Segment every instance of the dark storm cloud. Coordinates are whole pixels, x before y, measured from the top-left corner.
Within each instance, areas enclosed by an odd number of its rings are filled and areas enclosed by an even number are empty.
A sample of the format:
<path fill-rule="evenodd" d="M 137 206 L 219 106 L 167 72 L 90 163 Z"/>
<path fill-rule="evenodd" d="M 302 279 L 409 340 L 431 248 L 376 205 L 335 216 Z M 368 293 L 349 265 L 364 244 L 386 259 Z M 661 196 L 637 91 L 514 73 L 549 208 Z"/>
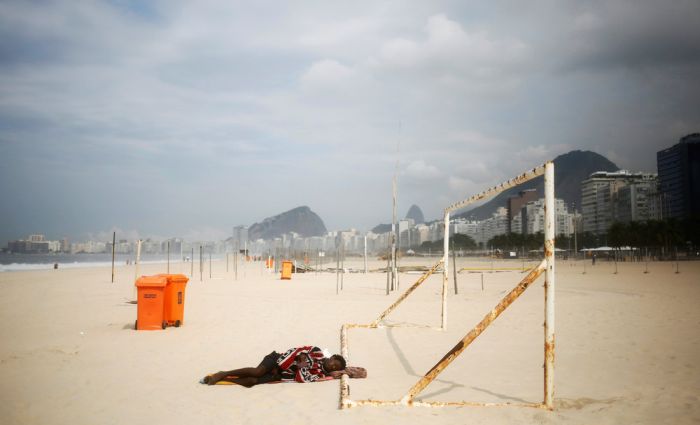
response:
<path fill-rule="evenodd" d="M 660 2 L 656 1 L 613 1 L 594 3 L 594 7 L 584 11 L 575 18 L 566 43 L 572 47 L 567 66 L 571 69 L 580 69 L 584 68 L 600 69 L 620 67 L 651 69 L 657 69 L 672 66 L 697 66 L 700 62 L 700 26 L 696 25 L 700 17 L 700 5 L 693 1 Z"/>
<path fill-rule="evenodd" d="M 42 231 L 53 237 L 120 228 L 133 234 L 226 235 L 233 224 L 248 224 L 305 203 L 321 215 L 330 229 L 355 227 L 366 230 L 391 216 L 391 178 L 398 160 L 400 211 L 417 202 L 428 218 L 438 217 L 443 206 L 571 149 L 590 149 L 607 156 L 626 169 L 655 171 L 655 151 L 674 144 L 681 135 L 698 130 L 700 31 L 698 2 L 607 1 L 383 2 L 293 3 L 265 1 L 253 3 L 155 1 L 146 3 L 128 0 L 107 2 L 0 2 L 0 224 L 0 241 Z"/>

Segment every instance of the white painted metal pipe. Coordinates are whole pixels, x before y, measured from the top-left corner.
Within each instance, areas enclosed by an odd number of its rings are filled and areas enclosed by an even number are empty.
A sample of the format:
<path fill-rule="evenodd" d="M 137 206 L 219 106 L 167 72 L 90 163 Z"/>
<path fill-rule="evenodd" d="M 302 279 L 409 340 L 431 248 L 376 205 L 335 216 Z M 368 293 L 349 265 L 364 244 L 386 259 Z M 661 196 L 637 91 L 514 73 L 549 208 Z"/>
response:
<path fill-rule="evenodd" d="M 544 391 L 544 404 L 549 409 L 553 409 L 554 375 L 555 329 L 554 321 L 555 273 L 555 230 L 554 173 L 554 166 L 553 162 L 547 162 L 545 166 L 545 246 L 544 246 L 546 266 L 545 275 L 545 356 Z"/>

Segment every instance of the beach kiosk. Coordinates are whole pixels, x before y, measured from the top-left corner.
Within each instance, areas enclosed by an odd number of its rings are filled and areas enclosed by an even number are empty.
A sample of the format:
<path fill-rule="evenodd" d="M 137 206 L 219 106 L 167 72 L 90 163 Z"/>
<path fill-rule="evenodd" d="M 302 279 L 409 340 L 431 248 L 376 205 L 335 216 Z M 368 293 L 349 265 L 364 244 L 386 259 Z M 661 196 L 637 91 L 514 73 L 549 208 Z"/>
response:
<path fill-rule="evenodd" d="M 143 276 L 137 279 L 135 285 L 137 288 L 137 319 L 134 326 L 136 330 L 155 330 L 164 329 L 168 325 L 164 319 L 164 307 L 165 289 L 167 285 L 167 278 L 161 274 L 154 276 Z"/>
<path fill-rule="evenodd" d="M 284 280 L 291 280 L 293 264 L 292 261 L 282 261 L 281 279 Z"/>
<path fill-rule="evenodd" d="M 184 321 L 185 288 L 189 279 L 185 275 L 179 274 L 163 274 L 167 281 L 164 293 L 164 304 L 163 319 L 167 326 L 172 326 L 179 327 Z"/>

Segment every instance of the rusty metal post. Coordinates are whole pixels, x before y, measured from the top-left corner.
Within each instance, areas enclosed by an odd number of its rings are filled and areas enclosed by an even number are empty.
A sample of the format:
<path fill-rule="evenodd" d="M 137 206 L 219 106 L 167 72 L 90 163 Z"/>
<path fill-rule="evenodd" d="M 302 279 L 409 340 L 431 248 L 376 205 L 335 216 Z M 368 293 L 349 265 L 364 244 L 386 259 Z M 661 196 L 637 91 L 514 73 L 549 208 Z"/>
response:
<path fill-rule="evenodd" d="M 446 209 L 444 216 L 444 239 L 443 237 L 444 244 L 443 248 L 444 252 L 443 259 L 443 274 L 442 297 L 442 314 L 441 329 L 445 332 L 447 324 L 447 299 L 446 299 L 448 279 L 448 269 L 449 247 L 449 227 L 450 213 Z"/>
<path fill-rule="evenodd" d="M 404 300 L 421 284 L 432 274 L 436 271 L 438 266 L 443 262 L 440 260 L 429 270 L 424 274 L 410 287 L 389 307 L 375 320 L 371 324 L 371 326 L 378 326 L 379 323 Z"/>
<path fill-rule="evenodd" d="M 546 260 L 543 260 L 538 267 L 534 269 L 512 290 L 460 341 L 434 366 L 417 382 L 401 400 L 401 404 L 406 405 L 412 405 L 414 397 L 418 394 L 426 387 L 475 339 L 512 303 L 528 288 L 530 284 L 540 276 L 546 267 Z"/>
<path fill-rule="evenodd" d="M 344 373 L 341 377 L 340 388 L 340 409 L 343 409 L 347 407 L 350 407 L 347 402 L 349 396 L 349 392 L 348 375 Z M 340 338 L 341 348 L 341 354 L 346 361 L 348 361 L 347 334 L 347 328 L 345 324 L 341 326 Z"/>
<path fill-rule="evenodd" d="M 553 162 L 547 162 L 545 166 L 545 175 L 544 179 L 545 189 L 545 236 L 544 247 L 546 267 L 545 276 L 545 323 L 544 328 L 545 338 L 544 351 L 545 349 L 544 382 L 544 404 L 549 410 L 553 409 L 554 375 L 555 331 L 554 317 L 555 277 L 555 234 L 554 179 L 554 166 Z"/>

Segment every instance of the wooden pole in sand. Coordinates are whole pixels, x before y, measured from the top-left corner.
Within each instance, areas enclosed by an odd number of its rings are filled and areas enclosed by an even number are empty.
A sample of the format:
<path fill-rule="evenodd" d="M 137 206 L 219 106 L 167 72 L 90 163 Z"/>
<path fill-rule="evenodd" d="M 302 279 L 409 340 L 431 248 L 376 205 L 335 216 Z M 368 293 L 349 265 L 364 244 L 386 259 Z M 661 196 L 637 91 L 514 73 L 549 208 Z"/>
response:
<path fill-rule="evenodd" d="M 389 295 L 390 291 L 390 281 L 391 277 L 390 276 L 391 272 L 390 268 L 391 264 L 391 255 L 389 252 L 390 246 L 387 252 L 387 265 L 386 270 L 387 274 L 386 291 L 386 295 Z"/>
<path fill-rule="evenodd" d="M 344 288 L 344 278 L 345 270 L 344 266 L 345 254 L 345 248 L 344 241 L 341 246 L 341 257 L 342 255 L 341 262 L 341 270 L 342 268 L 341 277 L 341 290 L 345 289 Z"/>
<path fill-rule="evenodd" d="M 452 241 L 452 249 L 453 269 L 454 289 L 456 296 L 458 293 L 457 270 L 456 265 L 456 256 L 454 244 L 454 241 Z"/>
<path fill-rule="evenodd" d="M 190 278 L 194 277 L 193 276 L 193 272 L 194 258 L 194 249 L 192 246 L 191 251 L 191 255 L 190 259 L 191 267 Z"/>
<path fill-rule="evenodd" d="M 396 242 L 396 235 L 397 231 L 396 227 L 396 219 L 397 215 L 396 211 L 397 205 L 397 197 L 396 188 L 397 184 L 396 179 L 396 172 L 392 181 L 392 216 L 391 239 L 391 281 L 390 290 L 395 290 L 395 283 L 397 275 Z"/>
<path fill-rule="evenodd" d="M 137 248 L 135 266 L 135 279 L 137 279 L 138 278 L 140 262 L 140 258 L 142 241 L 140 238 L 138 241 L 137 239 Z"/>
<path fill-rule="evenodd" d="M 679 269 L 679 265 L 678 252 L 677 247 L 675 247 L 676 270 L 675 273 L 678 274 L 680 273 Z"/>
<path fill-rule="evenodd" d="M 113 236 L 112 253 L 112 267 L 111 282 L 114 283 L 114 279 L 115 271 L 114 267 L 115 259 L 115 250 L 116 236 L 116 232 L 113 232 Z"/>
<path fill-rule="evenodd" d="M 364 238 L 364 273 L 366 274 L 368 270 L 367 269 L 367 236 L 365 233 Z"/>
<path fill-rule="evenodd" d="M 644 274 L 645 274 L 649 273 L 648 266 L 649 261 L 648 248 L 645 248 L 645 267 Z"/>
<path fill-rule="evenodd" d="M 135 280 L 139 279 L 138 278 L 140 263 L 140 259 L 142 240 L 140 239 L 138 240 L 137 241 L 137 248 L 135 270 Z M 133 290 L 133 294 L 134 300 L 137 300 L 137 290 L 135 285 L 134 284 Z"/>
<path fill-rule="evenodd" d="M 202 245 L 200 244 L 199 260 L 200 282 L 203 280 L 203 275 L 202 277 L 203 272 L 202 255 Z"/>

